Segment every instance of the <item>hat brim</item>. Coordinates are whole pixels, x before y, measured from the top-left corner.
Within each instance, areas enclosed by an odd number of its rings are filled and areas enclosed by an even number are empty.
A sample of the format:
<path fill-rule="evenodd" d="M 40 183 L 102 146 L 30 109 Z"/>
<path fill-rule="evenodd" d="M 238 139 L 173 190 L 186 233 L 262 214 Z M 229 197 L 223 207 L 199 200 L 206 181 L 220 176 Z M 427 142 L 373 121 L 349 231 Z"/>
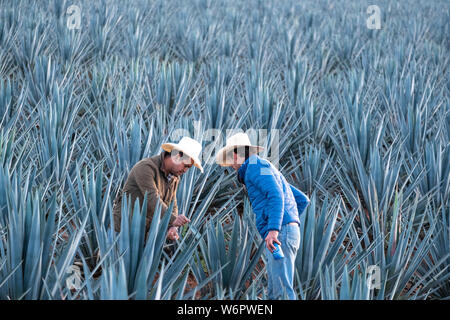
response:
<path fill-rule="evenodd" d="M 235 148 L 238 147 L 249 147 L 252 153 L 258 153 L 264 150 L 264 147 L 259 146 L 247 145 L 229 145 L 231 146 L 226 146 L 219 150 L 216 157 L 216 163 L 221 166 L 224 167 L 228 167 L 232 165 L 232 162 L 227 162 L 227 154 Z"/>
<path fill-rule="evenodd" d="M 174 149 L 182 152 L 191 158 L 194 162 L 194 166 L 196 166 L 201 172 L 202 174 L 204 171 L 200 161 L 197 156 L 192 155 L 188 150 L 185 150 L 181 148 L 176 144 L 170 143 L 164 143 L 166 144 L 162 144 L 161 147 L 162 149 L 168 152 L 172 152 Z"/>

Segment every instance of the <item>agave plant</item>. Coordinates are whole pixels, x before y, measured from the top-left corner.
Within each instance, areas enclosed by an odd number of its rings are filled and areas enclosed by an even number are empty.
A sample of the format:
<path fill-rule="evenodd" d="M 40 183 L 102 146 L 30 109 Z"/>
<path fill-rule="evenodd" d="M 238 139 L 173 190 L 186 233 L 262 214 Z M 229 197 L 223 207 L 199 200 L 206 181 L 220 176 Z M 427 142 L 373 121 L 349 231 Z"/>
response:
<path fill-rule="evenodd" d="M 372 298 L 375 290 L 371 288 L 370 279 L 367 278 L 365 273 L 360 272 L 357 268 L 349 272 L 347 265 L 345 265 L 340 282 L 337 278 L 335 271 L 334 265 L 332 262 L 331 267 L 326 266 L 324 272 L 320 274 L 321 294 L 321 298 L 324 300 L 368 300 Z M 349 275 L 352 271 L 353 276 Z"/>
<path fill-rule="evenodd" d="M 304 299 L 309 299 L 316 298 L 319 293 L 320 277 L 322 271 L 336 259 L 340 264 L 338 268 L 342 268 L 347 256 L 348 252 L 349 243 L 343 244 L 354 221 L 357 211 L 351 212 L 347 212 L 342 206 L 340 197 L 336 197 L 331 204 L 328 204 L 328 199 L 325 199 L 320 209 L 317 209 L 316 204 L 317 198 L 315 192 L 311 197 L 311 203 L 306 210 L 301 219 L 301 230 L 300 228 L 301 239 L 296 261 L 296 278 L 299 284 L 300 297 Z M 353 263 L 359 263 L 358 259 L 354 258 Z M 346 249 L 344 251 L 340 250 L 343 245 Z"/>
<path fill-rule="evenodd" d="M 438 299 L 446 299 L 449 294 L 449 275 L 448 268 L 450 264 L 449 261 L 449 252 L 448 247 L 450 242 L 449 239 L 449 216 L 445 213 L 445 209 L 442 207 L 436 211 L 438 211 L 438 215 L 429 214 L 428 216 L 431 220 L 430 223 L 434 223 L 433 219 L 437 219 L 436 228 L 438 230 L 434 244 L 430 249 L 429 255 L 425 256 L 423 263 L 417 268 L 418 277 L 423 280 L 418 282 L 413 286 L 409 287 L 408 294 L 416 293 L 415 294 L 419 299 L 431 297 Z"/>
<path fill-rule="evenodd" d="M 210 298 L 215 297 L 237 299 L 244 297 L 249 289 L 247 282 L 251 277 L 254 269 L 264 249 L 264 245 L 259 241 L 256 243 L 252 235 L 252 230 L 244 219 L 240 218 L 234 210 L 234 220 L 231 234 L 225 232 L 221 220 L 210 221 L 205 227 L 206 239 L 200 242 L 200 252 L 195 255 L 195 261 L 193 265 L 193 270 L 197 279 L 202 280 L 206 279 L 208 275 L 218 273 L 216 279 L 212 285 L 212 292 L 210 292 Z"/>
<path fill-rule="evenodd" d="M 1 271 L 2 285 L 0 289 L 2 299 L 60 299 L 68 294 L 68 290 L 64 283 L 67 277 L 67 269 L 71 265 L 80 242 L 81 236 L 88 217 L 83 220 L 77 232 L 73 233 L 65 244 L 60 240 L 58 232 L 63 218 L 63 211 L 57 198 L 53 197 L 50 202 L 46 204 L 40 202 L 41 195 L 37 192 L 32 192 L 32 184 L 33 174 L 31 170 L 27 173 L 25 184 L 23 189 L 18 186 L 20 171 L 9 177 L 2 168 L 2 198 L 7 202 L 2 204 L 1 229 L 3 233 L 0 245 L 0 255 L 4 265 Z"/>
<path fill-rule="evenodd" d="M 373 3 L 347 1 L 338 6 L 325 0 L 266 2 L 255 0 L 229 2 L 196 0 L 180 2 L 103 0 L 99 2 L 43 0 L 38 5 L 27 0 L 0 0 L 0 299 L 266 299 L 264 263 L 259 237 L 248 200 L 234 173 L 215 165 L 215 155 L 232 131 L 246 131 L 253 142 L 266 147 L 260 155 L 275 164 L 291 183 L 307 193 L 312 203 L 301 218 L 301 242 L 296 261 L 295 289 L 300 299 L 448 299 L 449 170 L 448 45 L 448 13 L 437 0 L 413 5 L 408 2 L 382 4 L 390 18 L 381 20 L 381 31 L 367 27 L 366 8 Z M 156 218 L 146 236 L 142 209 L 124 202 L 123 231 L 116 233 L 112 225 L 112 203 L 134 164 L 143 158 L 159 154 L 161 143 L 179 140 L 182 134 L 201 142 L 204 174 L 192 168 L 182 178 L 176 194 L 179 211 L 192 221 L 179 230 L 180 239 L 174 243 L 165 242 L 167 216 Z M 368 290 L 367 269 L 379 269 L 380 288 Z M 75 4 L 80 10 L 80 29 L 68 29 L 68 20 L 74 18 L 68 7 Z M 81 286 L 69 286 L 73 268 L 81 273 Z"/>

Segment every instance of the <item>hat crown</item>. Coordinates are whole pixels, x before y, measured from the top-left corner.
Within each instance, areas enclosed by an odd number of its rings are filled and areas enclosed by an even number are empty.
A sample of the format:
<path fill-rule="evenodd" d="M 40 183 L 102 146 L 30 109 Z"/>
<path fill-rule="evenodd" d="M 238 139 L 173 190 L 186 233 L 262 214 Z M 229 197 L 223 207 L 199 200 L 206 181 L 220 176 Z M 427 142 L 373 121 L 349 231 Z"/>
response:
<path fill-rule="evenodd" d="M 249 137 L 246 133 L 240 132 L 226 139 L 226 147 L 221 148 L 218 152 L 216 156 L 216 161 L 219 165 L 224 166 L 230 166 L 233 161 L 229 158 L 230 152 L 236 147 L 240 147 L 247 146 L 251 148 L 252 152 L 257 153 L 265 149 L 263 146 L 252 145 Z"/>
<path fill-rule="evenodd" d="M 187 137 L 184 137 L 179 141 L 178 146 L 179 148 L 185 150 L 189 150 L 191 155 L 197 157 L 200 155 L 202 148 L 201 144 L 197 141 L 191 138 Z"/>
<path fill-rule="evenodd" d="M 226 144 L 228 146 L 232 146 L 237 145 L 235 146 L 241 145 L 246 146 L 250 146 L 252 145 L 250 141 L 249 136 L 245 133 L 238 133 L 228 138 Z"/>
<path fill-rule="evenodd" d="M 201 155 L 202 146 L 199 142 L 191 138 L 187 137 L 183 137 L 177 144 L 171 143 L 165 143 L 161 145 L 162 149 L 168 152 L 172 152 L 173 150 L 177 150 L 183 152 L 183 154 L 189 157 L 194 161 L 194 165 L 199 168 L 203 174 L 203 168 L 199 159 L 200 153 Z"/>

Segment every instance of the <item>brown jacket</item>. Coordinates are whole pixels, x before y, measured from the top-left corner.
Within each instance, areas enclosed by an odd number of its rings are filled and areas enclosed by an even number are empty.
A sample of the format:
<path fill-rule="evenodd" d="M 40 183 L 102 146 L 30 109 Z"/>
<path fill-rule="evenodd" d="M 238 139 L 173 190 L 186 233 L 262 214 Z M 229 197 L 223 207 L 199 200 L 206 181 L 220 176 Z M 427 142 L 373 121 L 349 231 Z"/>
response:
<path fill-rule="evenodd" d="M 113 213 L 115 230 L 120 233 L 121 215 L 121 208 L 123 192 L 127 197 L 131 194 L 131 200 L 132 206 L 128 208 L 134 208 L 134 202 L 138 197 L 141 208 L 144 200 L 144 196 L 147 191 L 147 200 L 146 232 L 148 232 L 155 208 L 159 201 L 161 204 L 161 219 L 173 199 L 174 205 L 169 224 L 171 226 L 178 214 L 178 209 L 176 199 L 176 192 L 179 182 L 179 178 L 173 175 L 166 175 L 162 169 L 164 164 L 164 151 L 161 154 L 148 158 L 143 159 L 136 163 L 131 170 L 123 188 L 114 201 Z"/>

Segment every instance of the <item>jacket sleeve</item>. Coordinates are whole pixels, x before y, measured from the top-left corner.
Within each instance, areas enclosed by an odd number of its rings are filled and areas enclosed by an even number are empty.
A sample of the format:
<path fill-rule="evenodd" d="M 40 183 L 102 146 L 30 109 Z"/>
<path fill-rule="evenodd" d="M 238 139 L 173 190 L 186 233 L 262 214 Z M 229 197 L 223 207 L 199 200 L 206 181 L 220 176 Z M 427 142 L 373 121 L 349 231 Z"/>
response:
<path fill-rule="evenodd" d="M 309 198 L 301 191 L 292 185 L 290 185 L 292 191 L 296 202 L 297 204 L 298 214 L 301 215 L 306 208 L 310 202 Z"/>
<path fill-rule="evenodd" d="M 261 169 L 266 165 L 258 165 L 249 165 L 246 174 L 246 180 L 255 185 L 262 193 L 265 197 L 266 201 L 266 209 L 268 213 L 268 231 L 275 230 L 280 231 L 283 219 L 284 203 L 283 191 L 281 187 L 277 182 L 273 174 L 261 174 Z"/>
<path fill-rule="evenodd" d="M 162 197 L 156 185 L 155 180 L 155 176 L 152 168 L 144 166 L 137 169 L 134 173 L 135 180 L 138 187 L 144 196 L 147 191 L 147 215 L 146 220 L 148 224 L 152 218 L 158 201 L 161 205 L 161 215 L 163 217 L 168 207 L 161 199 Z M 171 216 L 169 225 L 171 226 L 176 217 L 175 212 L 173 209 Z"/>

